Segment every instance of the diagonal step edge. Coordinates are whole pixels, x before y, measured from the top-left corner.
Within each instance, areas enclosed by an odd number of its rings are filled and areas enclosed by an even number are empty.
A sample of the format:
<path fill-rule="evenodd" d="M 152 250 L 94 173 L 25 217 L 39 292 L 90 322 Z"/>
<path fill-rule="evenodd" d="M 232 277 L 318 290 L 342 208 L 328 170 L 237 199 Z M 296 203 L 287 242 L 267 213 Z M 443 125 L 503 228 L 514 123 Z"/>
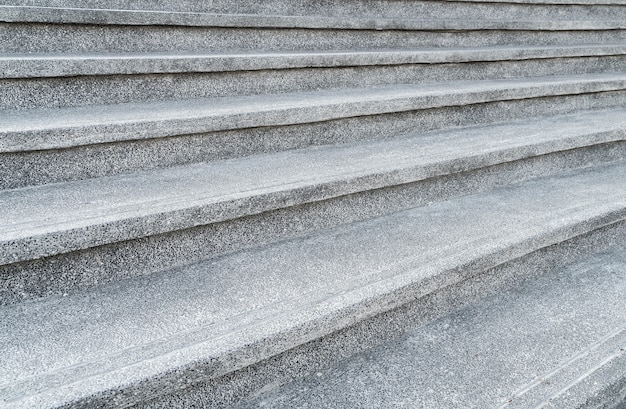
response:
<path fill-rule="evenodd" d="M 590 216 L 583 207 L 570 212 L 566 210 L 567 218 L 556 218 L 545 215 L 546 220 L 537 220 L 532 223 L 535 228 L 541 230 L 540 234 L 533 230 L 522 238 L 516 236 L 514 244 L 500 241 L 495 233 L 493 240 L 484 249 L 485 255 L 476 256 L 473 251 L 465 251 L 460 259 L 467 258 L 467 262 L 460 262 L 456 251 L 451 264 L 443 269 L 448 272 L 462 273 L 462 276 L 443 278 L 443 282 L 436 279 L 433 286 L 415 283 L 415 279 L 420 280 L 424 278 L 421 274 L 408 273 L 394 277 L 388 282 L 391 289 L 385 287 L 385 295 L 397 291 L 401 293 L 394 302 L 384 302 L 371 298 L 365 304 L 372 308 L 392 309 L 416 297 L 416 293 L 423 296 L 439 287 L 450 285 L 471 275 L 540 249 L 624 220 L 626 216 L 626 208 L 622 199 L 622 203 L 603 204 L 602 209 L 593 207 L 594 216 Z M 215 372 L 204 370 L 196 371 L 206 377 L 209 372 L 213 378 L 236 369 L 232 367 L 232 356 L 228 356 L 222 366 L 214 358 L 206 362 Z M 268 352 L 272 355 L 282 352 L 282 350 L 271 352 L 271 348 L 290 348 L 294 345 L 286 347 L 275 339 L 268 339 L 262 334 L 259 339 L 262 345 L 257 347 L 259 351 Z M 302 335 L 301 328 L 294 329 L 294 333 L 303 338 L 297 342 L 304 343 L 319 336 L 319 323 L 304 326 L 309 335 Z M 232 351 L 232 341 L 223 341 L 220 348 L 230 351 L 236 358 L 243 361 L 242 367 L 251 364 L 247 354 Z M 363 319 L 384 311 L 362 312 L 356 318 L 351 311 L 346 312 L 351 319 Z M 322 319 L 322 325 L 330 325 L 337 324 L 341 327 L 349 325 L 341 317 L 334 321 Z M 172 362 L 169 358 L 162 368 L 163 372 L 177 378 L 180 373 L 170 371 Z M 210 357 L 215 352 L 216 347 L 197 347 Z M 126 367 L 124 371 L 129 370 L 120 379 L 131 379 L 132 367 Z M 283 325 L 291 326 L 298 319 L 289 318 L 284 320 Z M 424 268 L 429 267 L 420 258 L 415 265 Z M 336 291 L 338 297 L 350 298 L 345 292 Z M 143 362 L 149 370 L 154 370 L 156 366 Z M 272 332 L 274 328 L 261 326 L 262 329 Z M 59 396 L 64 396 L 69 391 L 58 391 Z M 251 345 L 247 341 L 242 344 L 246 349 Z M 364 294 L 366 299 L 372 295 L 366 290 Z M 339 308 L 336 302 L 331 302 L 332 308 Z M 337 328 L 330 328 L 325 334 L 337 330 Z M 324 314 L 328 313 L 327 309 L 320 307 Z M 435 261 L 436 269 L 442 267 Z M 407 266 L 402 266 L 402 270 L 406 271 Z M 197 359 L 189 361 L 197 364 Z M 40 384 L 38 380 L 32 386 Z M 307 320 L 308 316 L 299 318 Z M 95 366 L 101 369 L 101 364 Z M 553 219 L 551 223 L 545 222 Z"/>
<path fill-rule="evenodd" d="M 531 122 L 469 128 L 431 134 L 430 139 L 418 136 L 395 140 L 306 150 L 146 172 L 133 176 L 111 177 L 6 191 L 0 197 L 6 220 L 2 227 L 0 253 L 5 264 L 76 250 L 223 221 L 291 206 L 329 199 L 335 197 L 467 171 L 550 153 L 624 140 L 625 129 L 618 118 L 622 118 L 619 110 L 576 116 L 568 115 L 539 122 L 539 128 Z M 490 147 L 490 138 L 475 146 L 474 139 L 483 139 L 489 130 L 499 138 L 519 132 L 530 134 L 529 139 L 515 138 Z M 415 156 L 380 156 L 382 152 L 393 152 L 417 150 Z M 451 139 L 466 152 L 447 151 L 444 146 Z M 148 191 L 144 186 L 159 186 L 158 197 Z M 349 159 L 354 155 L 367 157 L 356 162 Z M 258 172 L 253 180 L 245 169 Z M 55 218 L 49 213 L 50 208 L 58 209 Z M 224 179 L 221 185 L 209 181 L 217 179 Z M 194 190 L 193 198 L 186 193 L 190 188 Z M 555 130 L 553 135 L 548 133 L 549 128 Z M 185 189 L 171 187 L 187 185 Z M 300 169 L 299 173 L 287 169 Z"/>
<path fill-rule="evenodd" d="M 442 20 L 432 20 L 362 17 L 355 18 L 316 16 L 300 16 L 223 14 L 129 10 L 14 6 L 0 6 L 0 22 L 19 23 L 60 23 L 114 25 L 147 25 L 236 28 L 242 27 L 259 28 L 345 29 L 352 30 L 415 30 L 424 31 L 447 30 L 516 30 L 567 31 L 609 30 L 626 29 L 626 23 L 620 20 L 541 21 L 537 20 L 460 20 L 456 19 Z"/>
<path fill-rule="evenodd" d="M 148 74 L 159 73 L 197 73 L 277 69 L 316 68 L 381 65 L 416 64 L 434 64 L 476 62 L 488 62 L 518 60 L 626 55 L 626 44 L 610 44 L 569 45 L 524 47 L 519 46 L 501 47 L 429 48 L 410 50 L 342 51 L 316 52 L 228 53 L 130 53 L 68 54 L 57 53 L 51 54 L 42 53 L 34 54 L 0 54 L 0 78 L 14 79 L 71 76 Z"/>
<path fill-rule="evenodd" d="M 470 81 L 439 84 L 406 84 L 382 87 L 253 96 L 149 102 L 48 110 L 17 111 L 0 115 L 0 152 L 16 152 L 64 148 L 85 145 L 147 139 L 237 129 L 321 122 L 344 118 L 420 110 L 448 106 L 459 106 L 500 101 L 626 90 L 626 76 L 622 74 L 588 74 L 576 76 L 539 77 L 527 79 Z"/>

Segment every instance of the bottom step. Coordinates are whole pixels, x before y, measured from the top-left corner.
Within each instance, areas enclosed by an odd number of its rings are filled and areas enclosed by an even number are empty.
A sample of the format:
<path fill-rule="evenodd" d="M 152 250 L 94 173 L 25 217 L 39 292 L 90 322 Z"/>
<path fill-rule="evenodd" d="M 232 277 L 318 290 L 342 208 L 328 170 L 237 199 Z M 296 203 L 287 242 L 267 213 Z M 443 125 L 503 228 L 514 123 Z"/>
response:
<path fill-rule="evenodd" d="M 545 274 L 525 281 L 495 295 L 489 296 L 470 306 L 425 325 L 409 328 L 401 338 L 350 358 L 332 368 L 319 371 L 301 380 L 269 391 L 238 407 L 297 408 L 395 408 L 400 407 L 423 408 L 510 408 L 609 408 L 626 406 L 626 242 L 622 241 L 594 253 L 577 256 L 578 260 L 554 269 L 544 265 Z"/>

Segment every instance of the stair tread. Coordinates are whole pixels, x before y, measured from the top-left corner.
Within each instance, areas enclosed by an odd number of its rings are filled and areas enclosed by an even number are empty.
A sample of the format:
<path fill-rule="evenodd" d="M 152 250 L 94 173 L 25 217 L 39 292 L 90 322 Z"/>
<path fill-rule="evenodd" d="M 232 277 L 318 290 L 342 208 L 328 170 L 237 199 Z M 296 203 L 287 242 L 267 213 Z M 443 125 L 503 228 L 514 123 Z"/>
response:
<path fill-rule="evenodd" d="M 427 19 L 360 17 L 343 16 L 339 17 L 319 16 L 246 14 L 229 14 L 143 10 L 104 9 L 74 8 L 0 5 L 0 21 L 11 22 L 25 22 L 127 25 L 169 25 L 205 27 L 298 28 L 321 29 L 406 30 L 546 30 L 554 31 L 569 30 L 605 30 L 626 28 L 626 22 L 618 19 L 614 20 L 603 19 L 593 20 L 535 20 L 441 19 Z"/>
<path fill-rule="evenodd" d="M 350 117 L 390 113 L 449 106 L 466 105 L 494 101 L 620 90 L 626 88 L 626 75 L 621 73 L 560 76 L 419 84 L 405 84 L 357 89 L 343 89 L 280 94 L 146 102 L 66 108 L 16 111 L 0 113 L 0 152 L 13 152 L 48 149 L 127 140 L 135 140 L 234 129 L 307 123 Z"/>
<path fill-rule="evenodd" d="M 626 54 L 626 43 L 609 44 L 577 44 L 553 46 L 521 46 L 401 49 L 345 51 L 269 52 L 226 53 L 179 52 L 161 53 L 50 53 L 0 54 L 0 78 L 54 77 L 59 76 L 128 74 L 203 72 L 300 68 L 311 67 L 333 67 L 379 65 L 448 63 L 513 60 L 548 58 L 579 57 L 621 55 Z"/>
<path fill-rule="evenodd" d="M 626 163 L 621 162 L 536 180 L 392 214 L 260 248 L 240 252 L 177 269 L 109 285 L 80 294 L 50 298 L 0 308 L 0 343 L 4 352 L 1 356 L 0 395 L 8 404 L 23 407 L 51 399 L 58 403 L 158 376 L 193 362 L 214 362 L 204 373 L 216 376 L 257 361 L 333 331 L 354 322 L 468 277 L 474 270 L 480 271 L 552 244 L 626 218 Z M 241 352 L 256 344 L 262 344 L 252 356 Z M 358 315 L 351 307 L 361 305 Z"/>
<path fill-rule="evenodd" d="M 6 91 L 0 101 L 0 170 L 5 176 L 0 193 L 0 408 L 13 409 L 76 407 L 194 407 L 237 403 L 239 407 L 373 407 L 404 406 L 505 408 L 614 406 L 626 396 L 626 97 L 626 0 L 350 0 L 346 2 L 187 0 L 0 0 L 0 79 Z"/>
<path fill-rule="evenodd" d="M 242 158 L 146 171 L 131 174 L 9 190 L 0 192 L 0 260 L 6 263 L 155 234 L 206 224 L 280 208 L 459 172 L 538 155 L 624 139 L 626 116 L 622 108 L 491 125 L 403 135 L 395 138 L 310 148 Z"/>
<path fill-rule="evenodd" d="M 340 408 L 403 406 L 459 408 L 537 408 L 549 401 L 551 408 L 583 407 L 589 397 L 602 393 L 602 389 L 623 381 L 626 356 L 626 244 L 618 240 L 611 249 L 592 254 L 563 266 L 543 268 L 545 274 L 482 300 L 467 308 L 425 325 L 406 328 L 406 334 L 397 341 L 388 342 L 373 350 L 350 358 L 331 368 L 278 388 L 237 407 L 306 408 Z"/>

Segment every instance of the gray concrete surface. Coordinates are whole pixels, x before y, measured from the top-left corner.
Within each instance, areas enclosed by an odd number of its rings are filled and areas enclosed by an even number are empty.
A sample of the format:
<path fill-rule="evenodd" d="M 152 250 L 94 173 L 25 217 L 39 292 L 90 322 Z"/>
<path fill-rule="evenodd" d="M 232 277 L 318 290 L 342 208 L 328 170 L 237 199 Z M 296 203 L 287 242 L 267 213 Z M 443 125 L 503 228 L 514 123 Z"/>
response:
<path fill-rule="evenodd" d="M 571 264 L 545 271 L 544 275 L 482 300 L 462 310 L 425 325 L 409 328 L 399 340 L 393 341 L 312 374 L 300 381 L 275 388 L 239 407 L 288 408 L 481 408 L 599 408 L 599 401 L 608 400 L 610 408 L 616 403 L 614 397 L 600 395 L 607 386 L 626 382 L 626 296 L 626 246 L 623 238 L 618 245 Z M 596 401 L 592 406 L 586 401 Z"/>
<path fill-rule="evenodd" d="M 271 406 L 359 404 L 349 393 L 389 406 L 414 401 L 408 386 L 430 382 L 440 388 L 424 401 L 480 407 L 509 397 L 508 407 L 612 407 L 626 397 L 623 312 L 623 249 L 626 236 L 626 142 L 624 138 L 626 10 L 625 0 L 410 0 L 321 0 L 182 1 L 148 0 L 0 0 L 0 399 L 2 408 L 205 407 L 264 404 Z M 349 376 L 368 391 L 344 387 L 334 367 L 347 374 L 364 356 L 377 375 Z M 482 360 L 473 355 L 453 376 L 444 370 L 470 351 L 491 355 Z M 317 392 L 309 402 L 298 399 L 299 384 Z M 478 385 L 488 385 L 473 400 L 462 397 Z M 376 377 L 396 371 L 397 383 Z M 367 378 L 385 387 L 380 393 L 367 385 Z M 431 338 L 420 335 L 424 328 L 436 328 Z M 421 372 L 411 359 L 433 370 Z"/>
<path fill-rule="evenodd" d="M 233 255 L 67 297 L 55 297 L 1 308 L 2 324 L 3 371 L 0 392 L 6 407 L 32 407 L 58 405 L 78 400 L 102 399 L 113 406 L 144 399 L 156 391 L 173 391 L 179 387 L 223 375 L 404 304 L 523 255 L 619 221 L 626 217 L 625 165 L 621 163 L 529 182 L 415 209 L 319 233 L 307 237 Z"/>
<path fill-rule="evenodd" d="M 4 189 L 129 173 L 135 171 L 242 157 L 258 154 L 268 154 L 293 149 L 361 141 L 381 140 L 396 135 L 479 125 L 488 126 L 495 122 L 508 122 L 546 116 L 554 116 L 592 110 L 622 107 L 626 105 L 626 91 L 617 91 L 490 102 L 463 106 L 453 106 L 389 114 L 344 118 L 338 120 L 286 126 L 253 128 L 178 136 L 174 137 L 72 147 L 66 149 L 5 153 L 0 164 L 0 186 Z"/>
<path fill-rule="evenodd" d="M 453 105 L 468 105 L 489 102 L 577 94 L 626 90 L 626 75 L 619 73 L 563 76 L 537 77 L 533 78 L 399 85 L 285 94 L 146 102 L 75 108 L 6 111 L 0 115 L 0 152 L 18 152 L 29 150 L 56 149 L 66 147 L 120 141 L 162 137 L 244 128 L 276 126 L 325 121 L 342 118 L 427 109 Z"/>
<path fill-rule="evenodd" d="M 462 173 L 348 195 L 322 201 L 284 208 L 256 215 L 129 241 L 125 241 L 25 262 L 0 266 L 2 281 L 2 304 L 11 303 L 52 295 L 69 294 L 108 283 L 168 269 L 188 263 L 286 239 L 356 221 L 363 220 L 438 201 L 482 191 L 547 175 L 624 160 L 626 143 L 598 145 L 537 156 Z"/>
<path fill-rule="evenodd" d="M 101 76 L 83 75 L 66 77 L 15 79 L 0 82 L 0 107 L 8 111 L 34 109 L 43 109 L 144 102 L 183 100 L 189 99 L 289 93 L 397 85 L 522 78 L 529 77 L 540 77 L 560 75 L 572 76 L 585 74 L 618 73 L 626 71 L 623 55 L 619 49 L 599 48 L 598 52 L 609 53 L 601 56 L 575 57 L 561 57 L 545 59 L 512 59 L 505 57 L 497 61 L 469 61 L 458 63 L 449 55 L 452 61 L 447 63 L 414 63 L 387 65 L 346 66 L 311 67 L 288 69 L 241 70 L 237 71 L 166 73 L 124 75 L 124 69 L 120 69 L 119 75 L 107 75 Z M 180 64 L 181 70 L 190 68 Z M 132 67 L 133 62 L 129 60 L 127 65 Z M 101 65 L 105 70 L 106 60 Z"/>
<path fill-rule="evenodd" d="M 228 71 L 334 67 L 380 65 L 450 63 L 580 57 L 622 55 L 626 54 L 626 44 L 592 44 L 586 45 L 491 47 L 478 48 L 474 47 L 441 49 L 437 48 L 408 50 L 349 51 L 270 53 L 240 53 L 218 54 L 196 53 L 155 53 L 95 54 L 91 53 L 73 54 L 13 54 L 0 56 L 0 78 L 31 78 L 70 76 L 161 73 L 218 72 Z"/>
<path fill-rule="evenodd" d="M 388 140 L 314 148 L 199 165 L 158 170 L 123 176 L 5 191 L 0 194 L 1 223 L 0 232 L 2 261 L 6 264 L 155 235 L 257 214 L 358 193 L 360 206 L 379 208 L 378 213 L 398 210 L 397 206 L 381 203 L 360 193 L 491 167 L 508 162 L 528 161 L 530 165 L 500 173 L 499 178 L 506 181 L 506 173 L 521 175 L 521 179 L 557 173 L 567 168 L 592 164 L 592 155 L 586 152 L 592 147 L 615 143 L 614 160 L 622 157 L 625 124 L 623 110 L 608 110 L 484 127 L 465 128 L 429 134 L 411 134 Z M 532 157 L 579 149 L 589 162 L 574 158 L 563 161 L 552 159 L 558 166 L 532 165 Z M 486 174 L 481 182 L 467 172 L 457 178 L 469 188 L 456 187 L 457 194 L 466 194 L 491 186 Z M 436 199 L 422 183 L 421 201 L 413 199 L 414 206 Z M 272 217 L 261 215 L 258 221 L 247 220 L 248 225 L 263 224 Z M 359 213 L 335 203 L 329 205 L 344 213 Z M 14 281 L 5 270 L 3 283 Z M 453 187 L 438 187 L 440 191 L 455 191 Z M 338 219 L 346 221 L 351 217 L 343 216 Z M 610 160 L 610 155 L 605 155 L 602 160 Z M 24 278 L 23 272 L 14 275 Z M 24 282 L 19 286 L 33 286 Z M 317 209 L 318 214 L 328 213 Z"/>
<path fill-rule="evenodd" d="M 518 22 L 519 30 L 496 29 L 496 24 L 490 31 L 479 21 L 474 24 L 474 29 L 463 30 L 453 20 L 431 23 L 429 30 L 377 30 L 373 25 L 368 29 L 273 28 L 185 26 L 177 25 L 162 26 L 158 25 L 126 25 L 128 16 L 121 15 L 117 25 L 99 25 L 98 20 L 107 16 L 96 17 L 92 24 L 77 18 L 77 24 L 48 24 L 47 10 L 41 17 L 41 23 L 23 22 L 0 23 L 0 51 L 4 53 L 44 53 L 55 52 L 66 53 L 103 52 L 168 52 L 175 51 L 212 52 L 344 50 L 348 49 L 365 50 L 411 49 L 425 47 L 463 47 L 529 45 L 558 45 L 612 43 L 623 42 L 626 38 L 626 29 L 609 29 L 612 23 L 584 24 L 578 29 L 578 21 L 560 25 L 566 30 L 541 30 L 541 22 L 524 26 L 524 22 Z M 543 25 L 558 27 L 560 23 L 554 22 Z M 281 26 L 280 21 L 276 21 L 275 26 Z M 421 23 L 426 28 L 430 23 Z M 11 20 L 21 20 L 17 16 Z M 253 37 L 257 41 L 248 41 Z M 416 29 L 420 23 L 415 23 Z"/>
<path fill-rule="evenodd" d="M 602 19 L 555 20 L 551 19 L 473 19 L 467 15 L 463 18 L 406 18 L 398 16 L 393 18 L 369 17 L 308 15 L 304 16 L 289 14 L 225 14 L 181 12 L 174 13 L 170 12 L 133 10 L 69 8 L 0 6 L 0 21 L 11 22 L 28 22 L 127 25 L 149 26 L 154 25 L 171 25 L 209 27 L 299 28 L 314 29 L 385 30 L 519 30 L 569 31 L 574 30 L 603 30 L 626 29 L 626 24 L 623 19 L 615 18 L 616 12 L 624 12 L 625 7 L 613 9 L 613 14 Z"/>
<path fill-rule="evenodd" d="M 616 18 L 625 15 L 626 4 L 619 0 L 601 0 L 589 1 L 579 0 L 557 1 L 513 1 L 509 2 L 487 1 L 465 1 L 460 2 L 438 1 L 378 1 L 374 2 L 363 0 L 335 2 L 326 0 L 314 4 L 304 1 L 269 1 L 265 0 L 245 1 L 228 1 L 224 0 L 200 3 L 192 0 L 187 0 L 173 3 L 165 1 L 129 1 L 31 0 L 10 1 L 5 0 L 1 3 L 12 6 L 37 6 L 71 8 L 115 10 L 132 10 L 246 14 L 324 16 L 332 16 L 347 15 L 365 17 L 404 18 L 408 15 L 426 19 L 499 19 L 503 20 L 552 19 L 594 20 Z"/>

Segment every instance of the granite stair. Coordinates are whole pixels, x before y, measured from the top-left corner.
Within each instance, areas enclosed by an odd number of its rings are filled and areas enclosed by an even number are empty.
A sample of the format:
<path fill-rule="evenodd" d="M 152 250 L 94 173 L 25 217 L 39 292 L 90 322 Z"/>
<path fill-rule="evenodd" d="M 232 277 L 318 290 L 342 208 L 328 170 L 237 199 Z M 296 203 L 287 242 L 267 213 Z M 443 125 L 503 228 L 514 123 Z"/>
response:
<path fill-rule="evenodd" d="M 0 408 L 110 407 L 346 407 L 348 396 L 323 385 L 347 382 L 338 375 L 366 355 L 404 354 L 396 340 L 432 330 L 450 317 L 493 333 L 509 324 L 482 313 L 493 301 L 503 310 L 519 311 L 518 346 L 536 349 L 543 338 L 530 337 L 532 312 L 520 308 L 525 297 L 558 298 L 560 281 L 549 277 L 577 274 L 590 262 L 599 286 L 623 287 L 626 204 L 626 3 L 618 0 L 567 0 L 346 1 L 317 3 L 293 1 L 123 1 L 24 0 L 0 3 L 0 344 Z M 425 407 L 447 407 L 446 396 L 459 396 L 459 407 L 540 407 L 542 400 L 561 407 L 617 407 L 626 394 L 623 331 L 626 319 L 620 300 L 607 297 L 603 309 L 612 319 L 560 355 L 562 361 L 602 349 L 598 359 L 577 359 L 562 367 L 539 354 L 515 358 L 519 377 L 505 380 L 494 367 L 480 367 L 481 380 L 502 392 L 475 401 L 462 394 L 461 385 L 438 401 L 422 398 Z M 378 392 L 381 407 L 417 401 L 388 385 Z M 535 374 L 568 373 L 542 396 Z M 593 319 L 599 300 L 570 297 L 569 302 Z M 565 339 L 581 321 L 573 316 L 550 327 Z M 430 378 L 414 383 L 427 391 L 444 378 L 434 369 Z M 427 368 L 439 365 L 437 349 L 423 359 Z M 320 400 L 298 395 L 301 389 L 319 391 Z M 397 374 L 409 371 L 399 364 L 391 368 Z M 503 342 L 499 355 L 513 355 Z"/>

